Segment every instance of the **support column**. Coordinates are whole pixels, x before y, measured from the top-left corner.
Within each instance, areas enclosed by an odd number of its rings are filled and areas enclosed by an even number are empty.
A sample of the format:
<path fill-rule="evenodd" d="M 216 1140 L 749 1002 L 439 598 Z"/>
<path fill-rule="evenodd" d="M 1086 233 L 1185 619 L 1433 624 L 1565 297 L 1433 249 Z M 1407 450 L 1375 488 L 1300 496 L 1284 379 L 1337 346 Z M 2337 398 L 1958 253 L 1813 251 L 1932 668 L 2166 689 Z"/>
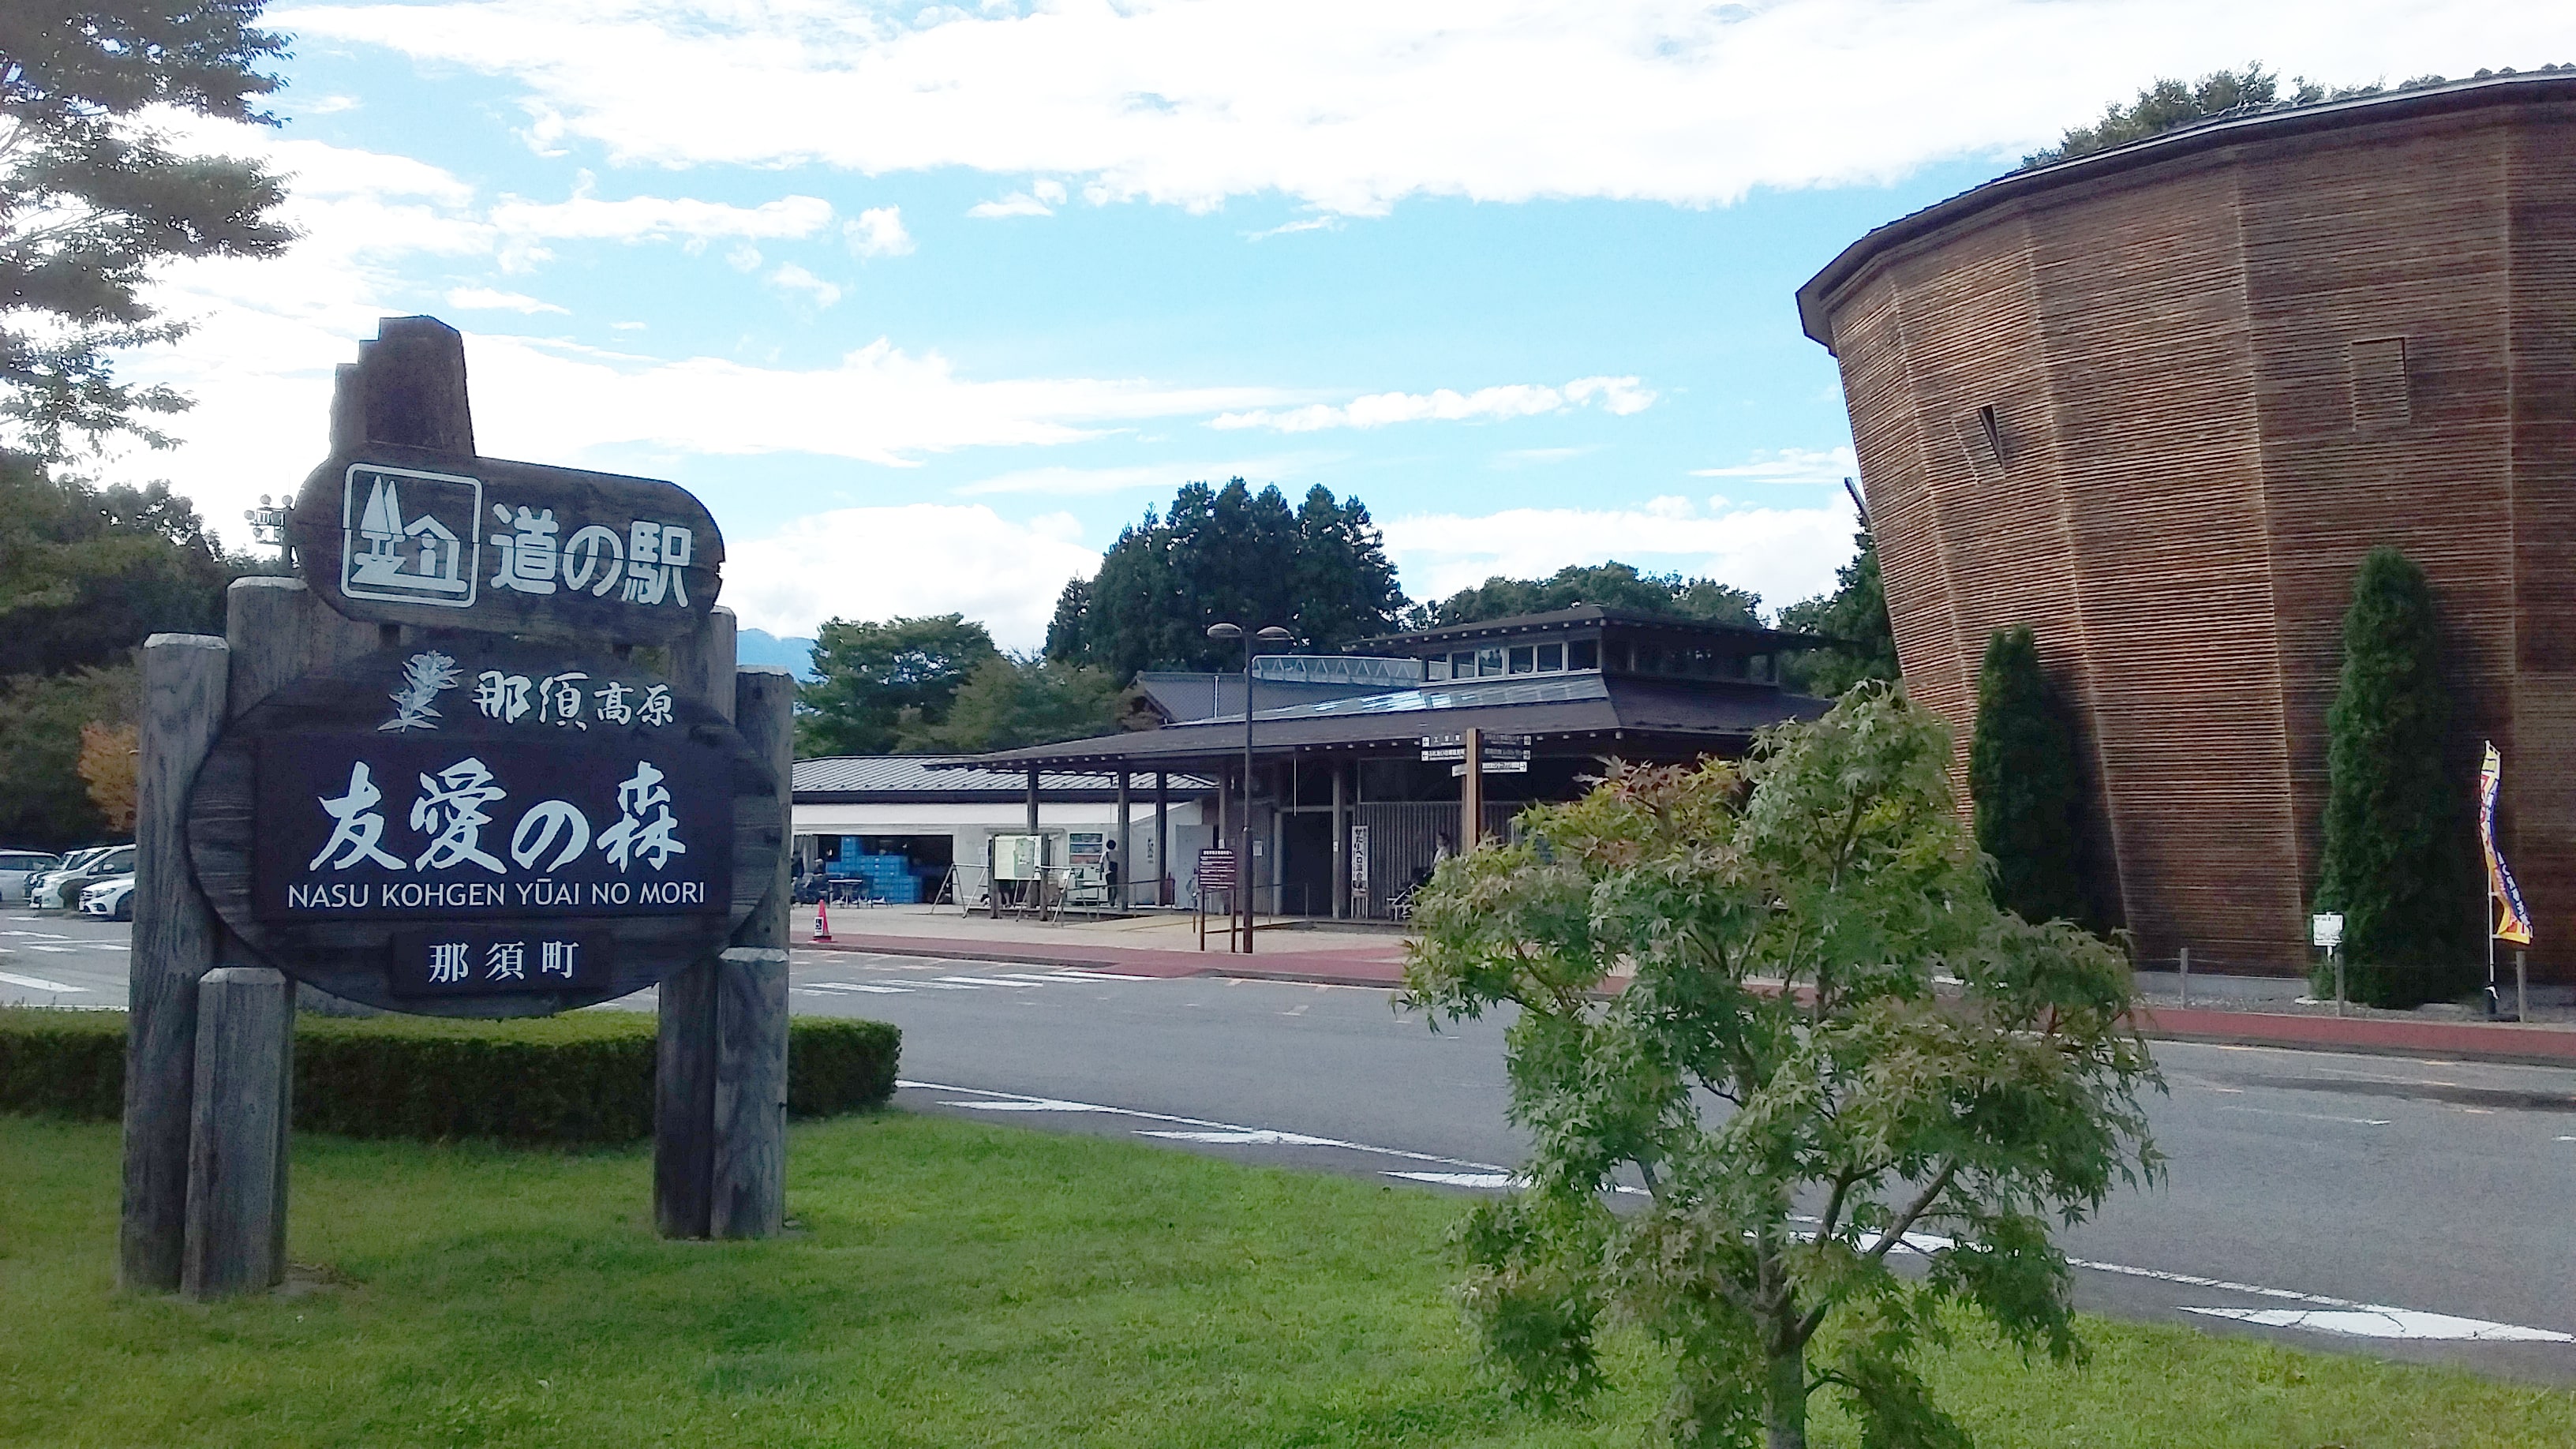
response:
<path fill-rule="evenodd" d="M 1337 920 L 1348 918 L 1350 902 L 1348 811 L 1345 783 L 1346 763 L 1336 761 L 1331 765 L 1332 793 L 1332 864 L 1331 915 Z"/>
<path fill-rule="evenodd" d="M 195 1060 L 198 980 L 214 965 L 218 941 L 217 920 L 193 884 L 184 842 L 188 787 L 222 728 L 229 660 L 226 641 L 206 635 L 158 634 L 146 640 L 142 660 L 143 703 L 138 767 L 135 906 L 129 965 L 129 1033 L 124 1088 L 123 1186 L 119 1238 L 119 1284 L 129 1290 L 172 1291 L 181 1286 Z"/>
<path fill-rule="evenodd" d="M 1034 767 L 1026 770 L 1026 831 L 1036 835 L 1040 830 L 1040 771 Z"/>
<path fill-rule="evenodd" d="M 378 626 L 346 618 L 324 604 L 300 578 L 257 575 L 235 580 L 228 590 L 226 634 L 230 657 L 227 685 L 227 716 L 236 720 L 279 688 L 305 675 L 328 669 L 383 647 L 383 632 Z M 284 1282 L 293 1110 L 294 1016 L 303 1006 L 330 1016 L 380 1015 L 377 1009 L 346 1001 L 287 979 L 283 984 L 289 1027 L 279 1041 L 277 1067 L 280 1084 L 276 1120 L 275 1183 L 272 1198 L 272 1285 Z M 256 959 L 229 930 L 219 927 L 218 959 L 238 963 Z"/>
<path fill-rule="evenodd" d="M 710 1230 L 715 1238 L 773 1237 L 783 1231 L 789 1018 L 788 975 L 788 859 L 782 847 L 765 896 L 743 923 L 719 965 L 716 1007 L 718 1051 L 713 1104 L 714 1143 Z M 737 671 L 734 717 L 749 746 L 770 765 L 780 785 L 775 839 L 783 846 L 790 826 L 795 682 L 788 669 L 754 665 Z"/>
<path fill-rule="evenodd" d="M 1470 727 L 1463 732 L 1464 752 L 1462 783 L 1462 829 L 1459 837 L 1461 853 L 1473 849 L 1483 839 L 1482 738 L 1480 728 Z"/>
<path fill-rule="evenodd" d="M 666 977 L 659 986 L 655 1105 L 654 1207 L 657 1230 L 665 1237 L 702 1238 L 711 1235 L 715 1153 L 715 1093 L 718 1065 L 717 960 L 709 957 Z M 669 665 L 675 691 L 697 699 L 730 718 L 735 710 L 735 615 L 719 604 L 696 629 L 668 646 Z"/>
<path fill-rule="evenodd" d="M 1158 770 L 1155 775 L 1155 841 L 1154 862 L 1156 873 L 1156 899 L 1158 905 L 1169 906 L 1173 904 L 1173 892 L 1167 887 L 1175 878 L 1168 857 L 1168 772 Z"/>
<path fill-rule="evenodd" d="M 276 1192 L 283 1175 L 280 1148 L 287 1111 L 285 1087 L 277 1070 L 292 1034 L 292 991 L 284 975 L 273 969 L 235 966 L 210 969 L 199 981 L 181 1287 L 189 1297 L 202 1300 L 265 1290 L 282 1279 L 279 1233 L 285 1209 Z"/>
<path fill-rule="evenodd" d="M 1115 859 L 1120 879 L 1114 890 L 1114 905 L 1122 909 L 1130 904 L 1133 896 L 1134 856 L 1131 834 L 1131 773 L 1122 766 L 1118 773 L 1116 789 L 1116 845 Z"/>

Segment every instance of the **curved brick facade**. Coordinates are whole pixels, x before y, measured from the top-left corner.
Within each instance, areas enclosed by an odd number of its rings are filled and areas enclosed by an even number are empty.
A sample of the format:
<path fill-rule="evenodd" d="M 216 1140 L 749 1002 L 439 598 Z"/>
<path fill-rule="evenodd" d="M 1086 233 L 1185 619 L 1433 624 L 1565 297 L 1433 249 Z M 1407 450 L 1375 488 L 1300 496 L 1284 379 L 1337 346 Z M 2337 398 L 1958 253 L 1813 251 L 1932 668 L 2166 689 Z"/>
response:
<path fill-rule="evenodd" d="M 2395 543 L 2426 568 L 2439 594 L 2456 705 L 2449 756 L 2467 788 L 2481 738 L 2507 755 L 2504 839 L 2538 923 L 2535 974 L 2568 975 L 2576 938 L 2576 73 L 2497 80 L 2226 122 L 1997 181 L 1870 234 L 1799 292 L 1807 331 L 1838 355 L 1902 665 L 1916 697 L 1967 731 L 1983 644 L 1994 628 L 2027 621 L 2078 714 L 2094 798 L 2092 847 L 2146 956 L 2287 970 L 2305 964 L 2305 903 L 2316 873 L 2341 616 L 2357 561 L 2372 544 Z"/>

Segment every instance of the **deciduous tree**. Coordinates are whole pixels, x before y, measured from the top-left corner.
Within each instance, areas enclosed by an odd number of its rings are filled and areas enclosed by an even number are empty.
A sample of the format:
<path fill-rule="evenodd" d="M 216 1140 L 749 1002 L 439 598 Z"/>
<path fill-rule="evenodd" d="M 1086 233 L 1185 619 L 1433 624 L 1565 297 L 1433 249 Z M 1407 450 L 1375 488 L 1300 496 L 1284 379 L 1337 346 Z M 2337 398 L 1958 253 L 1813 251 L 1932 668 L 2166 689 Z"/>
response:
<path fill-rule="evenodd" d="M 2463 761 L 2444 759 L 2451 707 L 2442 676 L 2440 626 L 2430 585 L 2420 568 L 2393 546 L 2371 549 L 2357 572 L 2343 630 L 2343 658 L 2338 693 L 2328 713 L 2328 781 L 2317 908 L 2343 913 L 2349 990 L 2372 1004 L 2412 1005 L 2468 989 L 2467 968 L 2476 960 L 2477 868 L 2471 856 L 2470 796 Z"/>
<path fill-rule="evenodd" d="M 2221 68 L 2191 81 L 2160 77 L 2138 91 L 2134 101 L 2126 105 L 2111 102 L 2093 125 L 2068 128 L 2057 145 L 2025 155 L 2020 169 L 2030 169 L 2100 151 L 2236 112 L 2355 99 L 2392 89 L 2376 83 L 2330 87 L 2298 76 L 2284 95 L 2279 76 L 2256 61 L 2240 72 Z M 2446 83 L 2444 76 L 2426 73 L 2399 83 L 2394 89 L 2403 90 Z"/>
<path fill-rule="evenodd" d="M 152 107 L 273 125 L 257 103 L 279 83 L 258 67 L 284 54 L 285 37 L 256 28 L 262 0 L 118 0 L 105 7 L 82 0 L 15 0 L 0 9 L 0 395 L 16 444 L 49 459 L 123 429 L 157 446 L 169 440 L 137 417 L 183 410 L 187 400 L 167 387 L 133 387 L 117 380 L 109 354 L 118 349 L 177 337 L 188 324 L 166 318 L 143 295 L 154 266 L 172 259 L 272 255 L 293 235 L 270 218 L 284 196 L 282 180 L 252 161 L 184 152 L 146 118 Z"/>
<path fill-rule="evenodd" d="M 908 722 L 899 729 L 898 750 L 980 753 L 1110 733 L 1117 729 L 1118 684 L 1106 671 L 1039 657 L 1003 654 L 983 661 L 957 692 L 943 723 Z"/>
<path fill-rule="evenodd" d="M 1513 579 L 1499 575 L 1414 611 L 1408 623 L 1414 627 L 1438 627 L 1562 609 L 1585 603 L 1620 610 L 1750 626 L 1758 625 L 1759 595 L 1706 578 L 1686 578 L 1679 573 L 1645 574 L 1630 565 L 1613 560 L 1597 566 L 1571 565 L 1544 579 Z"/>
<path fill-rule="evenodd" d="M 1780 627 L 1827 636 L 1841 642 L 1833 646 L 1788 657 L 1783 663 L 1782 682 L 1815 696 L 1834 697 L 1865 680 L 1893 682 L 1899 678 L 1898 662 L 1874 538 L 1865 530 L 1855 535 L 1855 556 L 1837 571 L 1837 591 L 1787 606 L 1780 613 Z"/>
<path fill-rule="evenodd" d="M 79 769 L 85 726 L 131 727 L 137 717 L 140 692 L 138 670 L 129 660 L 109 668 L 72 670 L 58 675 L 24 675 L 0 681 L 0 758 L 0 844 L 55 850 L 112 839 L 112 829 Z M 130 826 L 112 828 L 119 835 Z"/>
<path fill-rule="evenodd" d="M 80 726 L 77 768 L 91 799 L 111 833 L 131 834 L 136 818 L 139 730 L 135 723 L 112 724 L 93 720 Z"/>
<path fill-rule="evenodd" d="M 955 614 L 897 618 L 886 622 L 833 620 L 821 625 L 813 652 L 814 681 L 799 689 L 798 752 L 802 756 L 886 753 L 895 750 L 904 729 L 918 731 L 945 723 L 954 698 L 979 666 L 1000 656 L 987 628 Z"/>
<path fill-rule="evenodd" d="M 1634 1323 L 1661 1345 L 1673 1369 L 1666 1424 L 1676 1444 L 1804 1446 L 1809 1397 L 1824 1388 L 1845 1400 L 1872 1449 L 1965 1443 L 1908 1360 L 1967 1306 L 2024 1350 L 2077 1358 L 2067 1262 L 2052 1241 L 2052 1223 L 2082 1221 L 2116 1188 L 2158 1172 L 2140 1094 L 2160 1084 L 2144 1043 L 2126 1021 L 2133 985 L 2122 953 L 2067 923 L 2032 924 L 1994 905 L 1948 788 L 1949 733 L 1893 691 L 1851 693 L 1820 721 L 1767 731 L 1746 765 L 1616 770 L 1584 800 L 1527 811 L 1520 840 L 1447 861 L 1416 905 L 1422 935 L 1406 967 L 1412 998 L 1454 1019 L 1513 1004 L 1506 1036 L 1512 1116 L 1534 1143 L 1519 1187 L 1474 1211 L 1460 1236 L 1470 1266 L 1464 1294 L 1490 1353 L 1535 1398 L 1582 1394 L 1603 1378 L 1596 1338 L 1607 1323 Z M 1643 1189 L 1642 1205 L 1613 1212 L 1607 1195 L 1617 1186 Z M 1890 1267 L 1898 1251 L 1916 1256 L 1919 1272 Z"/>

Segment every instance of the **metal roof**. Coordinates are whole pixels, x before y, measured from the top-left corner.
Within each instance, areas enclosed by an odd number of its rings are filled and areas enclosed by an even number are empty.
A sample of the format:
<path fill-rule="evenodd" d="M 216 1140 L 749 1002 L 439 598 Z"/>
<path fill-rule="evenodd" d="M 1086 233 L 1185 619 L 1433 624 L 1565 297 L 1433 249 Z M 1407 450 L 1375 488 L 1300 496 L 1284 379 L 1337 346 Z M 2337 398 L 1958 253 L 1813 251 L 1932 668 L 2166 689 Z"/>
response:
<path fill-rule="evenodd" d="M 1352 649 L 1375 646 L 1420 646 L 1543 631 L 1574 626 L 1604 624 L 1653 630 L 1744 644 L 1753 650 L 1818 648 L 1834 641 L 1817 635 L 1587 604 L 1579 604 L 1560 610 L 1490 619 L 1353 641 Z"/>
<path fill-rule="evenodd" d="M 912 755 L 829 757 L 794 761 L 791 790 L 794 800 L 805 803 L 967 803 L 1026 799 L 1026 769 L 991 769 L 974 764 L 976 757 L 916 754 Z M 1083 803 L 1114 798 L 1114 789 L 1097 774 L 1040 773 L 1041 802 Z M 1195 792 L 1213 788 L 1207 780 L 1177 774 L 1168 783 L 1173 791 Z"/>
<path fill-rule="evenodd" d="M 1263 713 L 1254 725 L 1256 755 L 1320 752 L 1411 755 L 1425 732 L 1456 732 L 1469 727 L 1531 736 L 1538 755 L 1587 757 L 1610 753 L 1623 741 L 1680 753 L 1738 748 L 1763 726 L 1822 714 L 1830 703 L 1769 687 L 1585 675 L 1540 684 L 1499 681 L 1464 688 L 1405 691 L 1406 703 L 1373 710 L 1325 706 Z M 1061 770 L 1145 769 L 1196 761 L 1215 763 L 1238 757 L 1244 746 L 1243 722 L 1238 715 L 1230 722 L 1201 722 L 1039 746 L 976 757 L 988 769 L 1034 764 Z"/>
<path fill-rule="evenodd" d="M 2242 116 L 2213 119 L 2033 169 L 2012 172 L 1868 232 L 1796 291 L 1803 332 L 1831 352 L 1834 343 L 1825 301 L 1893 248 L 1974 215 L 2064 185 L 2248 142 L 2334 129 L 2348 124 L 2435 115 L 2498 105 L 2549 103 L 2576 98 L 2576 73 L 2562 66 L 2554 70 L 2493 77 L 2302 106 L 2283 104 Z"/>

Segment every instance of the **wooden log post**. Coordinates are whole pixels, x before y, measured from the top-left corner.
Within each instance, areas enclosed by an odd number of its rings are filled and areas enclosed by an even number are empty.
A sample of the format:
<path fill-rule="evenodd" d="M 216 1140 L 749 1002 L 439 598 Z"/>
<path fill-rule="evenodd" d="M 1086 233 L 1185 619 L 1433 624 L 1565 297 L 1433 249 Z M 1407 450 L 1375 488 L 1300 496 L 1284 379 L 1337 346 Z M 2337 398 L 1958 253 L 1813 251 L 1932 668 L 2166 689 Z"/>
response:
<path fill-rule="evenodd" d="M 235 581 L 228 590 L 226 637 L 229 653 L 226 716 L 236 720 L 278 688 L 298 678 L 360 656 L 378 647 L 378 627 L 346 618 L 326 606 L 300 578 L 256 574 Z M 272 1198 L 272 1283 L 283 1282 L 289 1214 L 288 1176 L 291 1159 L 293 1031 L 280 1037 L 277 1070 L 280 1081 L 277 1113 L 276 1182 Z M 300 1004 L 331 1015 L 373 1014 L 371 1009 L 285 981 L 289 1021 Z M 218 948 L 219 958 L 234 964 L 256 959 L 230 930 L 225 930 Z"/>
<path fill-rule="evenodd" d="M 274 969 L 232 966 L 208 970 L 198 984 L 182 1286 L 188 1296 L 202 1300 L 268 1289 L 283 1277 L 277 1226 L 283 1221 L 281 1148 L 287 1112 L 285 1089 L 278 1070 L 292 1034 L 291 996 L 286 978 Z"/>
<path fill-rule="evenodd" d="M 781 849 L 767 896 L 741 925 L 720 966 L 716 1006 L 718 1046 L 714 1108 L 714 1180 L 710 1231 L 719 1238 L 773 1237 L 784 1230 L 789 1001 L 788 990 L 789 856 Z M 794 678 L 778 666 L 752 666 L 737 671 L 735 722 L 752 748 L 770 764 L 780 784 L 777 827 L 782 847 L 791 829 Z"/>
<path fill-rule="evenodd" d="M 718 1059 L 718 964 L 712 959 L 696 962 L 664 978 L 659 988 L 655 1110 L 654 1206 L 657 1231 L 667 1238 L 704 1238 L 712 1233 L 712 1196 L 715 1178 L 715 1105 Z M 732 610 L 718 605 L 698 629 L 669 645 L 669 673 L 675 689 L 731 715 L 735 706 L 736 621 Z"/>
<path fill-rule="evenodd" d="M 182 1279 L 199 978 L 214 966 L 218 942 L 217 920 L 191 881 L 185 834 L 189 786 L 223 725 L 229 653 L 224 640 L 205 635 L 157 634 L 144 643 L 136 824 L 136 879 L 129 972 L 129 1036 L 124 1087 L 123 1187 L 120 1220 L 118 1281 L 130 1290 L 173 1291 Z"/>

